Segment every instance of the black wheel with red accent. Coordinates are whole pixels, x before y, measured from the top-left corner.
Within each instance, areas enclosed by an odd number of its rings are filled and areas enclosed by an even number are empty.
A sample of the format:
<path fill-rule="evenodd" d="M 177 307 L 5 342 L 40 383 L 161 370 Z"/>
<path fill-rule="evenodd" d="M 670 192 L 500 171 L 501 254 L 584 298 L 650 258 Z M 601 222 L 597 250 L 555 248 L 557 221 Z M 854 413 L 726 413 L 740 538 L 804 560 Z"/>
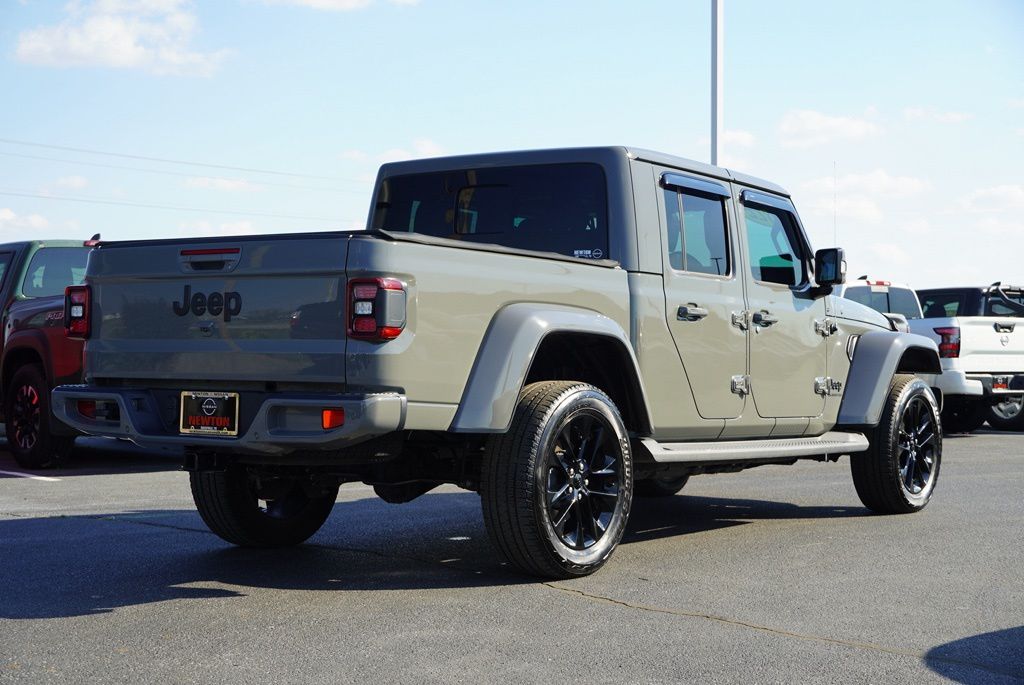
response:
<path fill-rule="evenodd" d="M 9 449 L 19 465 L 28 469 L 40 469 L 54 466 L 69 455 L 74 441 L 72 436 L 53 435 L 52 430 L 53 418 L 50 409 L 49 388 L 42 368 L 35 363 L 20 367 L 14 374 L 6 390 L 4 409 L 5 426 Z"/>

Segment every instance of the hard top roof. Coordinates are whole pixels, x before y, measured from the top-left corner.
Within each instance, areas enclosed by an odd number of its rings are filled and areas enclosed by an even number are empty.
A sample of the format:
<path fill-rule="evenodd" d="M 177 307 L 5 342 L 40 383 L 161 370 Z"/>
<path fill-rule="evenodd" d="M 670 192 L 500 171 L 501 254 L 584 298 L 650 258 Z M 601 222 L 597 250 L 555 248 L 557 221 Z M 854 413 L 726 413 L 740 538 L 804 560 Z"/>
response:
<path fill-rule="evenodd" d="M 618 156 L 646 161 L 728 181 L 734 181 L 789 197 L 789 192 L 775 183 L 724 168 L 676 156 L 640 148 L 621 146 L 599 146 L 595 147 L 559 148 L 481 153 L 395 162 L 381 165 L 380 178 L 415 173 L 425 173 L 465 168 L 569 162 L 598 162 L 611 156 Z"/>

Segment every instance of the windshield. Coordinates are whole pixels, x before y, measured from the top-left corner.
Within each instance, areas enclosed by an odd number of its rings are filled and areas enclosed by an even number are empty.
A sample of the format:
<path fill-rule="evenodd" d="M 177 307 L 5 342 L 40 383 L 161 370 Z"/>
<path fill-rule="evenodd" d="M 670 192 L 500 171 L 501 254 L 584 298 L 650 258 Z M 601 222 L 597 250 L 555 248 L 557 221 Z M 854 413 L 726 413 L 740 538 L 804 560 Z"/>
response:
<path fill-rule="evenodd" d="M 847 287 L 843 297 L 865 305 L 881 313 L 891 313 L 900 314 L 908 319 L 922 318 L 921 309 L 915 294 L 911 290 L 904 288 L 880 286 L 859 285 Z"/>
<path fill-rule="evenodd" d="M 414 233 L 478 243 L 488 243 L 514 248 L 553 252 L 584 259 L 600 259 L 608 257 L 607 192 L 603 169 L 595 164 L 580 163 L 487 168 L 395 176 L 383 181 L 378 191 L 371 225 L 373 229 Z"/>

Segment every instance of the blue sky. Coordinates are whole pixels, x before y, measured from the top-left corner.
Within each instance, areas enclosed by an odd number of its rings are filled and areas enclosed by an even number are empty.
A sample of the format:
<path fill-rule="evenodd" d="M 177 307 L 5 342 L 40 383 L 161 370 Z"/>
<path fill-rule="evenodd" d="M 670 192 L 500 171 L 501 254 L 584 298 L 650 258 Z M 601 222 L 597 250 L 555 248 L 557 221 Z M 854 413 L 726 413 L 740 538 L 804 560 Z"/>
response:
<path fill-rule="evenodd" d="M 640 2 L 459 2 L 443 0 L 82 0 L 71 2 L 0 0 L 0 240 L 102 235 L 109 239 L 350 228 L 363 225 L 376 166 L 385 160 L 491 150 L 603 144 L 636 145 L 708 161 L 710 1 Z M 852 276 L 867 272 L 921 287 L 1024 280 L 1024 1 L 857 3 L 725 0 L 725 122 L 722 164 L 776 181 L 791 191 L 816 248 L 838 243 L 846 247 Z"/>

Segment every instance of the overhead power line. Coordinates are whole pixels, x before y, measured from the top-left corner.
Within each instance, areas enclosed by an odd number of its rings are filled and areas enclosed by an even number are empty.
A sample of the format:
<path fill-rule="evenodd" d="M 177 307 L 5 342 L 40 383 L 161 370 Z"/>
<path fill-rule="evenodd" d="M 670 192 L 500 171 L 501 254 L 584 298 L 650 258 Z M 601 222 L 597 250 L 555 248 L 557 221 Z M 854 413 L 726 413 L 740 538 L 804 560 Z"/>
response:
<path fill-rule="evenodd" d="M 133 171 L 174 176 L 188 178 L 198 178 L 195 174 L 183 172 L 158 169 L 128 166 L 91 161 L 49 157 L 12 152 L 0 151 L 0 155 L 10 157 L 82 165 L 94 167 Z M 341 193 L 366 194 L 364 190 L 354 190 L 335 188 L 327 188 L 307 186 L 260 180 L 253 183 L 263 186 L 267 186 L 302 190 Z M 231 181 L 246 180 L 224 176 L 206 176 L 206 178 Z M 353 179 L 338 179 L 348 182 L 357 182 Z"/>
<path fill-rule="evenodd" d="M 310 178 L 324 180 L 338 180 L 328 176 L 245 167 L 173 159 L 105 151 L 93 149 L 50 144 L 4 138 L 0 138 L 0 142 L 10 144 L 43 148 L 106 156 L 173 164 L 211 168 L 226 170 L 248 172 L 300 178 Z"/>
<path fill-rule="evenodd" d="M 154 204 L 137 202 L 51 195 L 18 191 L 8 191 L 0 190 L 0 195 L 8 196 L 49 200 L 145 208 L 204 213 L 274 218 L 297 220 L 331 222 L 337 224 L 348 222 L 362 223 L 363 220 L 356 220 L 259 212 L 243 210 L 234 210 L 192 207 L 176 205 Z"/>

